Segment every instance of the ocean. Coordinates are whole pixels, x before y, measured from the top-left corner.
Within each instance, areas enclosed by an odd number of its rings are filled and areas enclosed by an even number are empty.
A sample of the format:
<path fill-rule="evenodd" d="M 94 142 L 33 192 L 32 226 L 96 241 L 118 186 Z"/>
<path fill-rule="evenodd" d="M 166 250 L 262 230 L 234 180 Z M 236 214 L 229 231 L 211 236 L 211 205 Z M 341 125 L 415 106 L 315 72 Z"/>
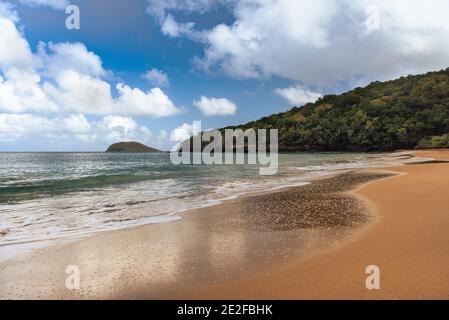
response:
<path fill-rule="evenodd" d="M 0 245 L 23 243 L 40 240 L 90 235 L 95 232 L 120 229 L 150 223 L 162 223 L 180 219 L 177 214 L 192 209 L 213 205 L 245 194 L 307 184 L 314 178 L 347 169 L 384 166 L 398 164 L 406 158 L 403 154 L 318 153 L 279 154 L 279 170 L 277 176 L 260 176 L 258 165 L 173 165 L 168 154 L 57 153 L 0 153 Z"/>

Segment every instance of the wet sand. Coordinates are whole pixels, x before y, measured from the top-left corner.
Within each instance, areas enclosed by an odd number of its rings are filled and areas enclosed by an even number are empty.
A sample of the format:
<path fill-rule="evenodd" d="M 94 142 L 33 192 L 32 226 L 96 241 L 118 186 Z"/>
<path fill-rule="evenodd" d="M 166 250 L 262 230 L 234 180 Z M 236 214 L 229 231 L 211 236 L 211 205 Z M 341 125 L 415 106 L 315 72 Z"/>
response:
<path fill-rule="evenodd" d="M 445 163 L 404 166 L 383 170 L 359 171 L 317 181 L 311 185 L 237 199 L 223 204 L 186 213 L 180 221 L 98 234 L 74 243 L 43 248 L 0 263 L 0 298 L 53 299 L 170 299 L 174 298 L 197 299 L 404 299 L 449 299 L 449 200 L 449 164 Z M 381 290 L 370 291 L 365 288 L 365 267 L 373 264 L 379 266 L 381 271 Z M 65 286 L 67 265 L 77 265 L 81 273 L 81 290 L 70 291 Z M 425 151 L 417 156 L 449 159 L 449 151 L 437 152 Z"/>
<path fill-rule="evenodd" d="M 366 199 L 371 205 L 371 210 L 378 218 L 376 222 L 349 242 L 307 261 L 293 261 L 289 263 L 258 274 L 239 282 L 228 282 L 195 290 L 187 296 L 179 295 L 177 298 L 272 299 L 449 299 L 449 163 L 432 163 L 403 166 L 390 169 L 400 176 L 364 185 L 355 192 Z M 377 265 L 380 269 L 380 290 L 367 290 L 365 284 L 366 279 L 365 268 L 370 265 Z M 449 159 L 449 149 L 439 151 L 415 151 L 416 156 L 445 160 Z"/>
<path fill-rule="evenodd" d="M 236 280 L 241 281 L 253 275 L 292 261 L 305 260 L 340 243 L 366 224 L 372 218 L 361 201 L 347 192 L 358 185 L 388 176 L 382 173 L 378 174 L 356 172 L 316 181 L 309 185 L 245 197 L 216 206 L 185 213 L 182 220 L 156 225 L 149 225 L 125 230 L 102 233 L 74 243 L 44 248 L 0 263 L 0 298 L 53 299 L 119 299 L 124 298 L 143 299 L 166 299 L 180 296 L 189 298 L 191 290 Z M 69 291 L 65 286 L 67 265 L 78 265 L 81 275 L 80 291 Z"/>

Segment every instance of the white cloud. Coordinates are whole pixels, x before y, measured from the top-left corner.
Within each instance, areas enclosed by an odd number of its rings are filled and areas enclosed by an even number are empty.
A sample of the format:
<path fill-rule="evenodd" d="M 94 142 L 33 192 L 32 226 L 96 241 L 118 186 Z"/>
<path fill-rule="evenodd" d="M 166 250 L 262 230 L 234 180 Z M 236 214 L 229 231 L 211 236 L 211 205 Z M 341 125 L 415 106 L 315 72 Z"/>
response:
<path fill-rule="evenodd" d="M 102 118 L 98 121 L 90 121 L 82 114 L 74 114 L 49 118 L 31 114 L 0 114 L 0 138 L 6 142 L 14 142 L 22 139 L 31 140 L 45 139 L 45 141 L 53 141 L 60 144 L 63 148 L 65 143 L 87 142 L 91 143 L 95 142 L 108 144 L 120 141 L 130 140 L 147 141 L 152 143 L 153 136 L 151 132 L 147 127 L 138 125 L 132 118 L 119 116 L 107 116 Z"/>
<path fill-rule="evenodd" d="M 221 70 L 235 78 L 261 78 L 273 75 L 298 81 L 309 86 L 333 85 L 342 81 L 353 83 L 362 79 L 366 80 L 391 78 L 400 75 L 444 68 L 449 65 L 449 25 L 447 21 L 449 2 L 445 0 L 341 0 L 279 0 L 275 1 L 259 0 L 247 0 L 235 1 L 218 1 L 226 4 L 236 20 L 231 24 L 219 24 L 211 28 L 193 31 L 197 35 L 192 38 L 192 29 L 189 34 L 178 34 L 201 42 L 204 46 L 204 55 L 196 59 L 196 65 L 206 70 Z M 148 11 L 159 19 L 161 26 L 169 15 L 181 11 L 188 12 L 197 11 L 205 14 L 213 5 L 208 1 L 173 0 L 164 5 L 158 3 L 163 1 L 151 1 Z M 379 13 L 378 17 L 372 16 Z"/>
<path fill-rule="evenodd" d="M 22 140 L 44 140 L 48 144 L 52 142 L 60 143 L 63 148 L 68 144 L 80 142 L 91 142 L 95 140 L 97 136 L 94 127 L 89 123 L 83 115 L 71 115 L 64 117 L 47 118 L 30 114 L 0 114 L 0 137 L 4 142 L 15 143 Z"/>
<path fill-rule="evenodd" d="M 170 83 L 168 75 L 164 72 L 160 70 L 153 68 L 144 74 L 143 77 L 147 80 L 153 85 L 159 87 L 161 87 L 168 86 Z"/>
<path fill-rule="evenodd" d="M 169 14 L 170 15 L 167 15 L 163 22 L 161 26 L 161 30 L 164 35 L 167 35 L 173 37 L 177 37 L 185 35 L 191 35 L 194 31 L 193 32 L 194 23 L 179 23 L 175 20 L 173 16 Z"/>
<path fill-rule="evenodd" d="M 137 127 L 137 124 L 132 118 L 119 116 L 107 116 L 103 118 L 103 123 L 109 130 L 113 130 L 117 128 L 119 128 L 125 132 L 125 134 L 129 132 L 135 131 Z"/>
<path fill-rule="evenodd" d="M 103 68 L 101 58 L 94 53 L 89 51 L 83 43 L 51 43 L 47 45 L 40 43 L 36 54 L 32 53 L 29 45 L 24 37 L 18 30 L 13 20 L 6 18 L 0 18 L 0 111 L 13 113 L 44 112 L 80 113 L 95 115 L 138 115 L 158 118 L 177 114 L 181 112 L 160 88 L 154 88 L 145 92 L 138 88 L 132 88 L 123 83 L 118 83 L 115 87 L 117 95 L 115 96 L 110 84 L 104 79 L 109 73 Z"/>
<path fill-rule="evenodd" d="M 107 116 L 102 119 L 101 126 L 104 126 L 106 132 L 108 132 L 107 136 L 109 141 L 119 140 L 128 139 L 128 137 L 132 136 L 138 127 L 137 123 L 133 119 L 128 117 L 116 116 Z"/>
<path fill-rule="evenodd" d="M 55 112 L 59 111 L 59 107 L 52 101 L 48 99 L 47 95 L 40 85 L 41 77 L 32 70 L 26 70 L 11 68 L 5 72 L 6 79 L 0 79 L 0 109 L 7 112 L 20 113 L 31 111 L 36 112 Z"/>
<path fill-rule="evenodd" d="M 69 5 L 69 1 L 67 0 L 20 0 L 21 4 L 28 5 L 34 7 L 42 6 L 45 7 L 50 7 L 54 9 L 60 9 L 58 10 L 64 9 Z"/>
<path fill-rule="evenodd" d="M 95 114 L 102 115 L 112 113 L 118 113 L 111 94 L 111 86 L 106 82 L 100 79 L 94 78 L 88 75 L 82 74 L 72 70 L 63 70 L 55 79 L 55 85 L 48 83 L 44 83 L 43 88 L 51 101 L 56 101 L 60 108 L 59 112 L 80 112 L 88 114 Z"/>
<path fill-rule="evenodd" d="M 218 4 L 224 1 L 218 0 L 168 0 L 170 1 L 162 0 L 147 0 L 148 7 L 146 11 L 156 19 L 162 27 L 167 19 L 175 19 L 167 12 L 172 11 L 183 11 L 188 13 L 197 12 L 204 13 Z M 176 25 L 178 23 L 175 21 Z"/>
<path fill-rule="evenodd" d="M 177 128 L 172 131 L 170 135 L 170 141 L 175 142 L 182 142 L 190 138 L 194 133 L 199 133 L 200 129 L 202 128 L 198 127 L 197 123 L 190 124 L 184 123 L 184 124 Z"/>
<path fill-rule="evenodd" d="M 44 84 L 44 89 L 47 96 L 53 101 L 57 101 L 64 112 L 80 112 L 88 114 L 101 115 L 113 114 L 116 115 L 135 115 L 148 116 L 157 118 L 174 115 L 180 113 L 180 111 L 160 88 L 154 88 L 147 92 L 145 92 L 137 88 L 132 88 L 122 83 L 117 84 L 116 88 L 119 94 L 118 98 L 113 98 L 111 92 L 111 86 L 105 81 L 83 74 L 70 70 L 60 74 L 56 79 L 56 86 L 48 83 Z"/>
<path fill-rule="evenodd" d="M 215 98 L 210 98 L 203 96 L 198 100 L 194 101 L 193 104 L 206 116 L 213 116 L 215 115 L 220 116 L 231 115 L 235 114 L 237 110 L 237 106 L 231 101 L 227 99 L 223 98 L 219 99 Z"/>
<path fill-rule="evenodd" d="M 323 96 L 323 94 L 309 90 L 301 85 L 298 85 L 294 87 L 282 88 L 274 89 L 275 93 L 287 100 L 291 104 L 297 106 L 301 106 L 306 104 L 310 102 L 314 102 Z"/>
<path fill-rule="evenodd" d="M 23 114 L 19 115 L 11 114 L 0 114 L 0 134 L 13 136 L 15 137 L 27 134 L 34 134 L 39 133 L 43 134 L 53 132 L 55 127 L 51 121 L 45 118 L 36 116 L 29 114 Z"/>
<path fill-rule="evenodd" d="M 146 11 L 155 18 L 155 19 L 160 26 L 163 34 L 174 38 L 184 36 L 197 40 L 201 39 L 202 35 L 194 29 L 196 23 L 190 22 L 182 23 L 176 20 L 176 18 L 171 14 L 167 12 L 172 11 L 181 11 L 189 13 L 195 12 L 204 13 L 222 2 L 232 2 L 232 0 L 171 0 L 169 1 L 147 0 L 148 5 Z"/>
<path fill-rule="evenodd" d="M 38 47 L 39 52 L 38 56 L 42 60 L 45 67 L 45 74 L 48 76 L 55 77 L 60 73 L 67 70 L 73 70 L 77 72 L 95 77 L 101 77 L 106 75 L 107 71 L 103 69 L 101 58 L 93 52 L 89 51 L 83 43 L 57 43 L 55 44 L 51 42 L 47 45 L 41 42 Z"/>
<path fill-rule="evenodd" d="M 34 67 L 36 64 L 36 60 L 31 51 L 28 43 L 16 27 L 14 21 L 10 18 L 0 17 L 0 70 L 4 70 L 11 67 L 26 68 Z"/>
<path fill-rule="evenodd" d="M 212 7 L 220 2 L 224 2 L 221 0 L 160 0 L 147 0 L 148 5 L 147 10 L 152 15 L 157 18 L 163 18 L 166 16 L 166 12 L 170 10 L 181 10 L 187 12 L 198 12 L 203 13 L 212 8 Z M 226 0 L 230 2 L 232 1 Z"/>
<path fill-rule="evenodd" d="M 158 118 L 178 114 L 182 111 L 177 108 L 165 93 L 159 88 L 154 88 L 147 92 L 144 92 L 137 88 L 131 88 L 123 84 L 118 84 L 117 89 L 120 94 L 117 104 L 122 111 L 133 109 L 133 114 L 142 115 L 147 115 Z"/>
<path fill-rule="evenodd" d="M 65 129 L 69 132 L 74 133 L 89 133 L 92 129 L 92 125 L 86 118 L 83 114 L 73 114 L 63 118 L 62 124 Z"/>
<path fill-rule="evenodd" d="M 4 18 L 14 21 L 12 22 L 16 22 L 19 20 L 18 17 L 17 13 L 14 9 L 14 8 L 10 3 L 6 2 L 0 2 L 0 18 Z"/>

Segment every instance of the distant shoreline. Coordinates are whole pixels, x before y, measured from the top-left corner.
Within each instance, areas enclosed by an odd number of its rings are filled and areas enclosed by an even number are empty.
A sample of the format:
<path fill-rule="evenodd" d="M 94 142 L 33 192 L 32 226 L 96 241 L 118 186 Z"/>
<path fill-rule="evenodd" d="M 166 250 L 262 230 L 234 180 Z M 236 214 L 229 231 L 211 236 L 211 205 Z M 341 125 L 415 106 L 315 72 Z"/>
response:
<path fill-rule="evenodd" d="M 13 153 L 22 154 L 78 154 L 76 153 L 83 154 L 124 154 L 128 153 L 135 154 L 145 154 L 141 152 L 117 152 L 95 151 L 0 151 L 0 154 L 15 154 Z M 428 151 L 425 149 L 421 150 L 399 150 L 378 152 L 374 151 L 369 151 L 365 152 L 361 151 L 303 151 L 279 152 L 277 153 L 281 154 L 334 154 L 343 154 L 347 153 L 360 154 L 387 154 L 399 152 L 407 152 L 424 151 Z M 158 152 L 152 152 L 158 154 L 162 153 L 166 154 L 172 151 L 165 151 L 161 150 Z M 445 148 L 440 150 L 446 150 Z M 151 154 L 153 153 L 146 153 Z"/>

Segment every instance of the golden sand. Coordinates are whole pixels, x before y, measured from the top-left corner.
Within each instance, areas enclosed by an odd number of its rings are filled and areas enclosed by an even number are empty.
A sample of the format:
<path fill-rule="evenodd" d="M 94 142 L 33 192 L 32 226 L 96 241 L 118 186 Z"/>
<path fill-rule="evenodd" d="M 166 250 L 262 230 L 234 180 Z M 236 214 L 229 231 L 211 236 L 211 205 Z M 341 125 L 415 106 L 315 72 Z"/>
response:
<path fill-rule="evenodd" d="M 449 299 L 449 164 L 428 164 L 398 167 L 390 169 L 403 175 L 363 185 L 355 192 L 367 200 L 378 217 L 377 222 L 358 235 L 350 242 L 333 251 L 316 257 L 308 261 L 276 268 L 264 273 L 258 274 L 244 281 L 224 283 L 206 288 L 199 288 L 184 298 L 281 299 Z M 367 290 L 365 284 L 366 279 L 365 268 L 370 265 L 376 265 L 380 267 L 381 290 Z M 417 151 L 416 156 L 440 159 L 449 159 L 449 151 Z"/>

